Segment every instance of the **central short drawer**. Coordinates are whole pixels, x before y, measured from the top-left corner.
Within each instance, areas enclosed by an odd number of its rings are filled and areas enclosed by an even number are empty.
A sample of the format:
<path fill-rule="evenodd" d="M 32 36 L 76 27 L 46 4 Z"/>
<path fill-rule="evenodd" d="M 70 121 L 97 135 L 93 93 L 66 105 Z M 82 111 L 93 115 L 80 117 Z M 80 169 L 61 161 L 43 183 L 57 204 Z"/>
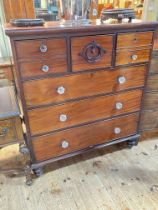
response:
<path fill-rule="evenodd" d="M 70 129 L 64 131 L 58 132 L 53 133 L 55 134 L 42 136 L 33 139 L 32 143 L 35 156 L 37 162 L 42 160 L 46 160 L 54 157 L 66 154 L 72 152 L 90 147 L 96 145 L 105 143 L 112 140 L 121 138 L 136 134 L 137 130 L 137 124 L 139 119 L 139 115 L 137 114 L 134 114 L 126 116 L 117 118 L 112 120 L 104 121 L 99 122 L 88 125 Z"/>
<path fill-rule="evenodd" d="M 53 78 L 47 78 L 39 80 L 28 81 L 23 84 L 26 103 L 28 107 L 32 107 L 46 104 L 62 102 L 68 100 L 84 97 L 96 95 L 101 94 L 111 93 L 132 88 L 140 87 L 144 85 L 144 81 L 146 69 L 146 66 L 142 65 L 143 66 L 134 66 L 123 68 L 118 68 L 114 70 L 104 71 L 99 71 L 91 73 L 86 73 Z"/>
<path fill-rule="evenodd" d="M 95 36 L 74 37 L 71 40 L 71 49 L 72 67 L 72 71 L 80 71 L 98 68 L 102 68 L 109 67 L 112 65 L 112 59 L 113 43 L 114 35 L 99 35 Z"/>
<path fill-rule="evenodd" d="M 135 91 L 130 91 L 122 93 L 115 95 L 104 96 L 92 98 L 87 99 L 74 102 L 71 102 L 59 105 L 46 107 L 44 108 L 40 108 L 28 111 L 29 122 L 30 126 L 31 134 L 33 135 L 45 133 L 56 130 L 91 122 L 101 119 L 109 118 L 115 116 L 122 114 L 139 111 L 140 109 L 142 93 L 142 90 L 133 90 Z"/>

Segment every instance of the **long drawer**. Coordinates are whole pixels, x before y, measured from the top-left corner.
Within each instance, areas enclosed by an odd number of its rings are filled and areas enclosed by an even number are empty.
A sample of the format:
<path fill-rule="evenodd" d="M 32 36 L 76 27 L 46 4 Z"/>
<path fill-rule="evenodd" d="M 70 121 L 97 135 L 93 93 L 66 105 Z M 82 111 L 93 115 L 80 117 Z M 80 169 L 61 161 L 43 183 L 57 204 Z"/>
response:
<path fill-rule="evenodd" d="M 92 145 L 96 145 L 100 144 L 105 143 L 112 140 L 125 137 L 132 135 L 136 133 L 138 118 L 139 114 L 134 114 L 132 115 L 126 116 L 106 121 L 103 121 L 84 126 L 79 127 L 66 130 L 65 131 L 57 132 L 51 135 L 39 136 L 41 137 L 34 138 L 32 142 L 36 161 L 46 160 L 52 158 L 52 157 L 61 155 L 82 149 L 86 148 Z"/>
<path fill-rule="evenodd" d="M 32 135 L 41 134 L 60 129 L 94 121 L 100 119 L 108 118 L 114 116 L 121 114 L 138 111 L 140 109 L 142 90 L 136 90 L 134 91 L 130 91 L 123 93 L 115 95 L 106 96 L 98 97 L 82 100 L 75 102 L 70 102 L 65 104 L 47 107 L 45 108 L 40 108 L 28 111 L 29 121 L 31 131 Z"/>
<path fill-rule="evenodd" d="M 103 71 L 99 71 L 92 73 L 86 73 L 82 74 L 65 76 L 66 77 L 47 78 L 39 80 L 28 81 L 23 84 L 24 88 L 24 92 L 27 105 L 30 107 L 46 104 L 53 103 L 61 102 L 72 99 L 101 94 L 116 92 L 118 91 L 136 87 L 140 87 L 144 85 L 144 81 L 146 69 L 146 66 L 137 66 L 122 68 L 118 68 L 115 70 Z"/>

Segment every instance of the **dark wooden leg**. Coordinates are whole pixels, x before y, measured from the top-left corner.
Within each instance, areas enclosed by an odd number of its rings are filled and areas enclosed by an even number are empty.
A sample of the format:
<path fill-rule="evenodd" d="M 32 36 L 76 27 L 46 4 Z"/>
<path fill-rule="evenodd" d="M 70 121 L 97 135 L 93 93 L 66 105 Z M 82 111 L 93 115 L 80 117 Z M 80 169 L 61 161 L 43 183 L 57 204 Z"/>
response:
<path fill-rule="evenodd" d="M 29 186 L 31 186 L 33 182 L 32 178 L 31 174 L 32 176 L 31 172 L 31 168 L 28 164 L 25 168 L 26 181 L 26 185 Z"/>
<path fill-rule="evenodd" d="M 26 164 L 24 171 L 25 170 L 26 181 L 26 185 L 29 186 L 31 186 L 33 182 L 32 177 L 32 173 L 30 172 L 32 172 L 29 161 L 29 150 L 25 144 L 26 143 L 23 143 L 19 145 L 19 152 L 23 154 L 25 160 L 25 164 Z"/>
<path fill-rule="evenodd" d="M 39 177 L 43 175 L 43 168 L 41 167 L 39 168 L 33 170 L 33 171 L 37 177 Z"/>
<path fill-rule="evenodd" d="M 137 146 L 139 139 L 140 138 L 134 138 L 136 139 L 129 140 L 127 143 L 128 148 L 130 149 L 134 146 Z"/>

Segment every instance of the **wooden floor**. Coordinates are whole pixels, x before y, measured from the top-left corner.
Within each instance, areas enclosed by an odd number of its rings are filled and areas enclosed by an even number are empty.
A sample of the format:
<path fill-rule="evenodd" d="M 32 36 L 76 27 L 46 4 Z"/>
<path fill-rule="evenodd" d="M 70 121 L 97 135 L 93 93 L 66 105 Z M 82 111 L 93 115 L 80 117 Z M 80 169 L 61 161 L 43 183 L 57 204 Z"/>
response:
<path fill-rule="evenodd" d="M 16 175 L 11 177 L 0 174 L 0 210 L 98 210 L 158 210 L 158 138 L 153 138 L 140 142 L 138 146 L 130 150 L 121 145 L 109 147 L 103 150 L 100 150 L 55 163 L 45 168 L 45 174 L 40 178 L 35 180 L 33 186 L 29 187 L 24 184 L 25 180 L 24 176 Z M 23 158 L 18 152 L 18 147 L 15 145 L 2 149 L 0 152 L 1 167 L 9 167 L 9 165 L 21 167 L 23 163 Z M 9 160 L 10 164 L 6 164 Z"/>

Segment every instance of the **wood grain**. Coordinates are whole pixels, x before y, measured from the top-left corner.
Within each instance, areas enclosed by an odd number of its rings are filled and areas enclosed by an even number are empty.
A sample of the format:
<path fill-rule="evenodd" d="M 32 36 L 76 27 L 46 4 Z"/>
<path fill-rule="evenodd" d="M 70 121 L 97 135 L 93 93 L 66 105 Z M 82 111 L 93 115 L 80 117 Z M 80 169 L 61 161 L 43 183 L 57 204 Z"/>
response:
<path fill-rule="evenodd" d="M 45 104 L 60 102 L 71 99 L 95 95 L 99 94 L 116 92 L 122 90 L 128 89 L 129 88 L 140 87 L 144 85 L 144 79 L 146 70 L 146 66 L 135 66 L 120 68 L 114 70 L 104 71 L 99 71 L 91 73 L 87 73 L 75 75 L 71 75 L 63 77 L 63 76 L 55 78 L 47 78 L 39 80 L 30 81 L 23 83 L 26 102 L 28 106 L 35 106 Z M 65 88 L 65 93 L 61 95 L 57 93 L 57 88 L 61 86 Z M 120 76 L 124 76 L 126 78 L 126 82 L 123 84 L 119 84 L 118 79 Z"/>
<path fill-rule="evenodd" d="M 28 111 L 29 121 L 31 131 L 32 135 L 44 133 L 59 129 L 90 122 L 100 119 L 108 118 L 114 116 L 131 112 L 139 111 L 140 107 L 142 92 L 141 90 L 136 90 L 134 91 L 129 91 L 125 93 L 121 93 L 116 95 L 97 97 L 90 99 L 81 100 L 76 102 L 67 103 L 62 105 L 52 106 L 44 108 L 40 108 Z M 61 114 L 67 115 L 67 119 L 65 122 L 61 122 L 59 118 Z M 123 105 L 122 109 L 116 109 L 116 103 L 118 102 L 122 103 Z"/>
<path fill-rule="evenodd" d="M 90 146 L 107 142 L 107 141 L 131 135 L 136 133 L 136 129 L 138 120 L 138 116 L 139 115 L 135 114 L 134 115 L 122 117 L 123 118 L 117 118 L 112 120 L 99 122 L 100 123 L 96 123 L 89 125 L 71 129 L 60 132 L 58 132 L 52 135 L 42 136 L 34 139 L 33 142 L 33 146 L 35 154 L 36 160 L 39 161 L 48 159 L 54 156 L 63 155 L 61 154 L 69 153 L 73 151 L 82 149 Z M 61 143 L 62 145 L 62 141 L 66 141 L 70 144 L 68 148 L 62 148 Z M 115 134 L 113 129 L 117 127 L 121 129 L 121 133 L 119 134 Z"/>
<path fill-rule="evenodd" d="M 158 53 L 154 53 L 151 59 L 150 70 L 149 68 L 149 73 L 158 73 Z"/>
<path fill-rule="evenodd" d="M 147 81 L 146 91 L 158 91 L 158 74 L 152 74 L 154 75 L 149 75 Z"/>
<path fill-rule="evenodd" d="M 147 31 L 149 32 L 130 33 L 118 34 L 117 39 L 117 48 L 127 48 L 140 47 L 148 45 L 152 45 L 153 36 L 153 32 Z"/>
<path fill-rule="evenodd" d="M 146 110 L 148 111 L 143 111 L 143 112 L 141 116 L 140 128 L 142 131 L 149 130 L 154 130 L 158 129 L 158 111 L 156 110 Z"/>
<path fill-rule="evenodd" d="M 72 66 L 72 70 L 75 71 L 81 71 L 90 69 L 101 68 L 109 67 L 111 66 L 112 58 L 113 40 L 113 36 L 111 35 L 99 35 L 97 36 L 92 36 L 76 37 L 71 39 L 71 48 Z M 84 47 L 91 42 L 94 41 L 98 44 L 105 49 L 106 52 L 105 53 L 101 59 L 102 60 L 93 63 L 89 63 L 82 58 L 79 54 Z"/>
<path fill-rule="evenodd" d="M 117 50 L 116 53 L 116 65 L 120 65 L 131 64 L 142 62 L 148 62 L 150 58 L 150 53 L 151 49 L 149 47 L 149 49 L 131 50 L 126 49 L 124 50 Z M 135 54 L 138 58 L 135 60 L 132 59 L 133 54 L 134 56 Z"/>
<path fill-rule="evenodd" d="M 66 65 L 66 41 L 64 38 L 51 38 L 49 39 L 38 39 L 34 40 L 16 41 L 15 43 L 17 55 L 18 60 L 21 62 L 39 59 L 49 59 L 53 60 L 51 61 L 58 64 L 55 65 Z M 42 52 L 40 51 L 40 47 L 41 45 L 45 45 L 47 46 L 47 50 L 46 52 Z M 63 62 L 64 60 L 65 62 Z M 61 64 L 60 63 L 61 61 Z"/>
<path fill-rule="evenodd" d="M 35 18 L 34 7 L 33 0 L 3 0 L 4 7 L 5 13 L 5 17 L 7 22 L 8 22 L 12 19 L 23 18 Z"/>
<path fill-rule="evenodd" d="M 143 104 L 143 109 L 146 110 L 158 110 L 158 92 L 149 92 L 151 93 L 146 93 L 145 96 Z"/>

